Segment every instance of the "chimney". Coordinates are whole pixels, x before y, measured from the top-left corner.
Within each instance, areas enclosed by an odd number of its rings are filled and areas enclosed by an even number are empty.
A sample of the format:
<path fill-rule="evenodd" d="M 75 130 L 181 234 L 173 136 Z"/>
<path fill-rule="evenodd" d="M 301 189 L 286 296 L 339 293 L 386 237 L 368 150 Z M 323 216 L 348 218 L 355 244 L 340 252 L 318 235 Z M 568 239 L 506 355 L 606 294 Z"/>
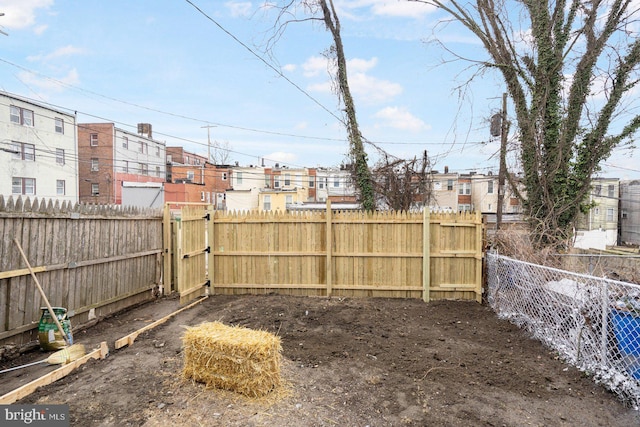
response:
<path fill-rule="evenodd" d="M 138 134 L 147 138 L 152 139 L 152 125 L 148 123 L 138 123 L 137 128 L 138 126 Z"/>
<path fill-rule="evenodd" d="M 445 174 L 449 173 L 449 169 L 448 166 L 444 166 L 444 172 Z"/>

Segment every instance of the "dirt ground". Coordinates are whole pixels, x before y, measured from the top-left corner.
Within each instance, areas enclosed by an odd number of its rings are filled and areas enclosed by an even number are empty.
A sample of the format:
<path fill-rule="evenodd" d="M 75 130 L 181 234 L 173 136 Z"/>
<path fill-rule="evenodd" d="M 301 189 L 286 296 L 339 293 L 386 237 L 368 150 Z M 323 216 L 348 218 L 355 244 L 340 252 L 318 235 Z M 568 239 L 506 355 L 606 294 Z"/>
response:
<path fill-rule="evenodd" d="M 499 320 L 489 307 L 475 303 L 446 301 L 426 304 L 419 300 L 312 298 L 268 295 L 264 296 L 213 296 L 139 337 L 132 346 L 113 351 L 115 340 L 179 308 L 176 298 L 164 298 L 110 318 L 90 328 L 73 330 L 75 341 L 91 347 L 106 340 L 112 352 L 106 360 L 91 361 L 62 380 L 42 388 L 17 404 L 68 403 L 73 426 L 382 426 L 640 426 L 640 412 L 625 407 L 611 394 L 575 369 L 564 364 L 556 355 L 506 321 Z M 288 384 L 286 392 L 260 402 L 227 391 L 209 390 L 202 385 L 181 378 L 183 327 L 218 320 L 223 323 L 270 331 L 281 336 L 283 351 L 282 377 Z M 13 389 L 56 367 L 40 365 L 0 375 L 0 395 Z M 1 365 L 0 369 L 47 357 L 36 350 Z"/>

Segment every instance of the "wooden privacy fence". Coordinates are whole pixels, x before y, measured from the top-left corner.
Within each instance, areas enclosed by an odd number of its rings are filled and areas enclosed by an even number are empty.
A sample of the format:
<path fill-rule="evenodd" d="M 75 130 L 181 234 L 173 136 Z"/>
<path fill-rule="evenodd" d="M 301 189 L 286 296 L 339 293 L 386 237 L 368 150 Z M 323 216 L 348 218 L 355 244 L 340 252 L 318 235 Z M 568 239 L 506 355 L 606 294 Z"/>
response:
<path fill-rule="evenodd" d="M 38 322 L 41 314 L 40 308 L 45 305 L 13 239 L 19 241 L 45 292 L 52 305 L 67 308 L 74 324 L 83 323 L 150 299 L 154 287 L 159 285 L 162 270 L 161 257 L 163 247 L 162 212 L 157 210 L 144 210 L 111 206 L 78 205 L 25 199 L 6 200 L 0 195 L 0 329 L 0 343 L 22 344 L 36 339 Z"/>
<path fill-rule="evenodd" d="M 204 221 L 205 212 L 183 211 L 182 220 L 192 217 L 200 231 L 193 227 L 188 230 L 200 243 L 190 247 L 198 253 L 206 252 L 201 264 L 207 263 L 207 270 L 195 274 L 196 279 L 173 287 L 191 298 L 207 292 L 201 283 L 209 283 L 211 292 L 221 294 L 271 293 L 318 296 L 422 298 L 426 301 L 437 299 L 462 299 L 482 301 L 482 266 L 484 227 L 480 213 L 439 214 L 395 212 L 335 212 L 328 206 L 326 211 L 282 213 L 262 212 L 231 213 L 215 211 Z M 176 250 L 177 246 L 187 247 L 185 231 L 179 239 L 174 232 L 174 239 L 169 239 L 175 247 L 165 251 L 184 257 L 184 250 Z M 201 241 L 206 232 L 208 245 Z"/>

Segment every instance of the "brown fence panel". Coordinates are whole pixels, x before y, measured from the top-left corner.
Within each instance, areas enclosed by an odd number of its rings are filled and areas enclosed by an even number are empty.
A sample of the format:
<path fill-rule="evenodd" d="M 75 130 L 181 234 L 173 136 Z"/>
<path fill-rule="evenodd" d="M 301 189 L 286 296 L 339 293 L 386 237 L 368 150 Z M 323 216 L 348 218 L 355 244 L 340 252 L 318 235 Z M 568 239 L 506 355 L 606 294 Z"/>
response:
<path fill-rule="evenodd" d="M 162 214 L 155 210 L 141 210 L 110 206 L 76 205 L 47 201 L 10 198 L 6 200 L 0 195 L 0 232 L 2 236 L 0 243 L 0 343 L 9 342 L 20 344 L 36 339 L 35 329 L 41 314 L 40 308 L 45 305 L 13 240 L 19 241 L 43 288 L 52 305 L 68 308 L 73 324 L 83 323 L 93 318 L 98 318 L 151 298 L 153 289 L 160 280 L 160 260 L 162 249 Z"/>

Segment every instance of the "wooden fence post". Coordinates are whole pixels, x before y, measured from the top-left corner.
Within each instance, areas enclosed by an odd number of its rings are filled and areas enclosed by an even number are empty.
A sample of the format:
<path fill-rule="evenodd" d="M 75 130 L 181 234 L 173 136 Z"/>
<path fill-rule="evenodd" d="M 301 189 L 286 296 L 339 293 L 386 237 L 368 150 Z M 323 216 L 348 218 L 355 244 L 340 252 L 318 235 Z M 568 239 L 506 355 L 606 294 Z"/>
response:
<path fill-rule="evenodd" d="M 327 198 L 326 207 L 326 276 L 327 296 L 331 296 L 332 292 L 332 227 L 332 218 L 331 201 Z"/>
<path fill-rule="evenodd" d="M 169 293 L 171 293 L 172 279 L 172 273 L 171 269 L 172 259 L 172 250 L 171 245 L 172 241 L 171 220 L 171 216 L 169 204 L 165 203 L 163 215 L 163 272 L 162 276 L 163 278 L 160 285 L 160 294 L 165 295 L 165 284 L 167 284 Z"/>
<path fill-rule="evenodd" d="M 430 302 L 430 210 L 428 206 L 424 206 L 423 213 L 423 302 Z"/>

